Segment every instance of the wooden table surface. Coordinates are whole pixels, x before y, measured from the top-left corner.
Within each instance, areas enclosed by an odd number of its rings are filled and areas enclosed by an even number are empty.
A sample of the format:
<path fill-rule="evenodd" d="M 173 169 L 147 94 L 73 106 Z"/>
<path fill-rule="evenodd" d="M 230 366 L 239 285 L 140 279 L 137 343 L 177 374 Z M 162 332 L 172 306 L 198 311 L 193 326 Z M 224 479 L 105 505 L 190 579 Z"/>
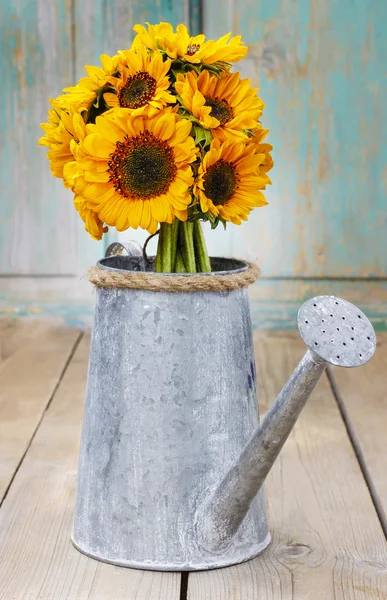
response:
<path fill-rule="evenodd" d="M 5 320 L 0 324 L 0 600 L 7 600 L 225 600 L 274 600 L 387 599 L 387 452 L 387 397 L 386 390 L 387 334 L 379 334 L 377 354 L 366 366 L 353 370 L 333 369 L 323 376 L 268 478 L 267 490 L 272 544 L 260 557 L 241 565 L 219 570 L 187 574 L 151 572 L 121 568 L 97 562 L 77 552 L 71 545 L 70 536 L 89 346 L 89 334 L 75 329 L 50 328 L 38 323 L 9 322 Z M 297 333 L 255 332 L 255 344 L 260 400 L 263 411 L 275 397 L 305 350 Z"/>

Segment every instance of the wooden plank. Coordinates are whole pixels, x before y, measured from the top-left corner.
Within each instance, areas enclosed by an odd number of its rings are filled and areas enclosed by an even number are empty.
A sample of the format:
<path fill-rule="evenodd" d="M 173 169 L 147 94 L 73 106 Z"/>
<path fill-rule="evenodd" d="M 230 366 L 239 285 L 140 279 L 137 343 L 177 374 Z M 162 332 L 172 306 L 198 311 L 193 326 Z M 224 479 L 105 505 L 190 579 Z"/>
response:
<path fill-rule="evenodd" d="M 62 329 L 46 330 L 40 323 L 39 325 L 25 328 L 21 326 L 15 328 L 4 326 L 0 341 L 1 355 L 0 370 L 0 502 L 39 423 L 80 334 L 76 329 L 70 330 Z"/>
<path fill-rule="evenodd" d="M 63 187 L 62 183 L 51 175 L 44 149 L 37 146 L 37 140 L 43 134 L 38 125 L 46 120 L 50 97 L 58 95 L 64 86 L 71 83 L 72 66 L 71 0 L 16 0 L 0 3 L 0 62 L 3 97 L 0 115 L 0 128 L 2 139 L 0 154 L 0 178 L 2 182 L 0 193 L 1 218 L 0 223 L 0 274 L 73 274 L 77 264 L 77 229 L 79 217 L 74 210 L 71 193 Z"/>
<path fill-rule="evenodd" d="M 270 527 L 273 538 L 271 545 L 261 556 L 245 564 L 217 571 L 191 574 L 188 581 L 188 600 L 280 600 L 346 600 L 361 600 L 387 598 L 387 545 L 373 506 L 326 377 L 317 386 L 295 429 L 268 478 L 267 489 Z M 255 333 L 255 344 L 258 380 L 262 405 L 266 410 L 305 350 L 297 334 L 269 333 Z"/>
<path fill-rule="evenodd" d="M 25 598 L 47 600 L 172 600 L 180 600 L 180 574 L 147 572 L 116 567 L 89 559 L 73 548 L 70 537 L 76 480 L 76 475 L 88 356 L 89 339 L 86 335 L 79 345 L 18 473 L 0 511 L 0 600 L 9 600 Z"/>
<path fill-rule="evenodd" d="M 81 277 L 0 277 L 0 317 L 12 318 L 16 321 L 36 319 L 43 320 L 52 325 L 63 325 L 70 327 L 84 328 L 91 327 L 94 304 L 94 288 L 86 278 L 86 267 Z"/>
<path fill-rule="evenodd" d="M 233 254 L 241 257 L 253 248 L 262 256 L 266 276 L 318 276 L 385 275 L 387 270 L 387 239 L 384 220 L 386 187 L 385 165 L 387 124 L 383 116 L 383 102 L 387 89 L 384 58 L 387 52 L 387 38 L 383 33 L 387 17 L 387 2 L 383 0 L 300 0 L 293 2 L 286 0 L 246 0 L 242 2 L 223 0 L 221 10 L 216 2 L 204 2 L 204 28 L 206 35 L 215 38 L 229 31 L 243 35 L 249 47 L 249 57 L 236 65 L 259 86 L 266 106 L 262 122 L 270 131 L 270 140 L 274 145 L 275 168 L 271 174 L 274 184 L 267 192 L 269 206 L 253 211 L 248 223 L 240 227 L 231 226 L 226 234 L 219 228 L 209 236 L 209 248 L 217 254 Z"/>
<path fill-rule="evenodd" d="M 136 23 L 158 23 L 162 21 L 169 21 L 175 26 L 181 22 L 188 23 L 189 16 L 188 5 L 188 0 L 181 1 L 173 0 L 162 0 L 157 2 L 140 0 L 107 2 L 103 0 L 85 0 L 81 2 L 75 2 L 74 12 L 75 24 L 76 66 L 76 78 L 84 75 L 83 65 L 94 64 L 99 64 L 99 57 L 101 53 L 114 54 L 121 49 L 128 48 L 132 41 L 134 33 L 132 29 Z"/>
<path fill-rule="evenodd" d="M 386 379 L 387 365 L 387 333 L 377 335 L 377 349 L 374 358 L 360 369 L 343 369 L 331 368 L 330 373 L 340 400 L 354 444 L 363 461 L 365 472 L 379 509 L 379 513 L 387 532 L 387 466 L 386 443 L 387 419 Z"/>
<path fill-rule="evenodd" d="M 42 320 L 22 320 L 14 321 L 10 319 L 1 318 L 0 321 L 0 363 L 3 361 L 8 359 L 16 353 L 39 338 L 43 338 L 43 336 L 47 335 L 49 327 L 46 321 Z"/>

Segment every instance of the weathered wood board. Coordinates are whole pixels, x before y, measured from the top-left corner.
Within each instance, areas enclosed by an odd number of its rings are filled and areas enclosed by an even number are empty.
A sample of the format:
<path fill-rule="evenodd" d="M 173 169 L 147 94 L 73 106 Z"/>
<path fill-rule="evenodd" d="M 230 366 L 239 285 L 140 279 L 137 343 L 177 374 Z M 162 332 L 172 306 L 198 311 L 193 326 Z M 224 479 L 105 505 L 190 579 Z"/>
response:
<path fill-rule="evenodd" d="M 53 275 L 73 275 L 82 269 L 82 264 L 99 254 L 98 245 L 89 243 L 90 252 L 80 251 L 79 242 L 88 237 L 73 207 L 72 196 L 50 172 L 44 149 L 37 146 L 37 140 L 42 134 L 39 124 L 46 120 L 50 97 L 58 95 L 63 87 L 71 83 L 73 75 L 72 0 L 16 0 L 0 2 L 0 65 L 2 72 L 2 109 L 0 113 L 0 176 L 2 183 L 0 194 L 0 275 L 36 274 Z"/>
<path fill-rule="evenodd" d="M 9 328 L 0 322 L 0 504 L 16 470 L 25 453 L 59 381 L 63 371 L 80 334 L 76 329 L 65 330 L 61 328 L 46 330 L 41 326 L 16 328 L 9 337 Z"/>
<path fill-rule="evenodd" d="M 270 528 L 273 536 L 271 546 L 259 557 L 243 565 L 211 572 L 190 574 L 188 582 L 188 600 L 314 600 L 360 600 L 383 599 L 387 597 L 387 544 L 326 377 L 319 383 L 295 428 L 268 478 L 267 489 Z M 296 334 L 271 333 L 255 333 L 255 345 L 260 402 L 264 409 L 272 402 L 303 353 L 305 347 Z"/>
<path fill-rule="evenodd" d="M 302 0 L 293 3 L 288 0 L 224 0 L 220 8 L 217 2 L 204 2 L 204 28 L 207 35 L 216 37 L 228 31 L 241 33 L 249 46 L 249 57 L 241 64 L 244 74 L 258 84 L 266 107 L 262 123 L 270 129 L 270 139 L 274 145 L 275 168 L 271 173 L 274 184 L 267 194 L 269 206 L 254 211 L 247 225 L 231 227 L 229 235 L 220 230 L 208 237 L 210 250 L 216 253 L 251 257 L 258 254 L 267 276 L 312 277 L 387 276 L 387 238 L 385 234 L 386 202 L 386 172 L 387 124 L 384 115 L 384 99 L 387 89 L 387 81 L 385 72 L 387 4 L 384 0 Z"/>
<path fill-rule="evenodd" d="M 168 20 L 175 24 L 189 21 L 189 1 L 180 2 L 169 0 L 150 2 L 116 0 L 112 2 L 84 0 L 16 0 L 11 3 L 6 0 L 0 3 L 0 66 L 2 70 L 2 90 L 4 95 L 0 115 L 0 178 L 3 183 L 0 192 L 0 275 L 37 275 L 52 276 L 52 288 L 56 289 L 56 275 L 72 276 L 81 274 L 102 255 L 108 241 L 96 242 L 90 238 L 73 206 L 72 193 L 64 188 L 61 181 L 51 175 L 44 149 L 37 146 L 37 140 L 43 134 L 38 125 L 46 120 L 50 97 L 54 97 L 84 74 L 83 67 L 87 64 L 99 64 L 100 53 L 113 53 L 131 43 L 133 25 L 137 22 Z M 118 236 L 112 231 L 112 240 Z M 30 287 L 27 281 L 26 293 Z"/>
<path fill-rule="evenodd" d="M 330 373 L 343 409 L 354 444 L 363 462 L 366 475 L 376 499 L 385 530 L 387 533 L 387 397 L 386 393 L 387 385 L 387 336 L 382 334 L 378 336 L 378 340 L 376 352 L 372 360 L 360 369 L 343 369 L 331 368 Z"/>
<path fill-rule="evenodd" d="M 92 560 L 75 550 L 70 541 L 77 464 L 87 367 L 89 341 L 86 335 L 77 349 L 69 367 L 32 443 L 0 511 L 0 600 L 27 600 L 60 600 L 180 600 L 180 574 L 147 572 L 116 567 Z M 52 354 L 57 355 L 59 351 L 52 348 Z M 42 383 L 46 379 L 41 373 Z"/>

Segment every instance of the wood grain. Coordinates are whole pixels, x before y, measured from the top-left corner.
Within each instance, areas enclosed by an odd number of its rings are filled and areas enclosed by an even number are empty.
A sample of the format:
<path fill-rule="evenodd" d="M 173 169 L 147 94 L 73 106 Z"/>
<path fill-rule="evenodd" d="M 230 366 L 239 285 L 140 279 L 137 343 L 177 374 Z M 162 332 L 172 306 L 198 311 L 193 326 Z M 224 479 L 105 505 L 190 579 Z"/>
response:
<path fill-rule="evenodd" d="M 35 431 L 51 397 L 80 334 L 76 329 L 68 330 L 61 328 L 47 330 L 43 324 L 26 327 L 22 325 L 10 326 L 4 323 L 0 327 L 0 502 L 26 449 Z"/>
<path fill-rule="evenodd" d="M 71 193 L 63 187 L 62 183 L 51 175 L 45 150 L 37 146 L 37 140 L 42 134 L 39 124 L 46 120 L 50 97 L 59 95 L 63 87 L 70 84 L 72 72 L 71 0 L 16 0 L 0 3 L 0 65 L 2 76 L 2 109 L 0 113 L 0 176 L 2 183 L 0 194 L 0 274 L 44 274 L 48 275 L 74 274 L 77 262 L 77 216 L 73 206 Z"/>
<path fill-rule="evenodd" d="M 387 421 L 387 406 L 386 387 L 387 365 L 387 333 L 377 335 L 377 349 L 373 358 L 365 365 L 358 369 L 342 369 L 332 368 L 330 372 L 348 420 L 354 443 L 361 455 L 377 501 L 385 529 L 387 530 L 387 447 L 386 441 Z"/>
<path fill-rule="evenodd" d="M 256 559 L 242 565 L 211 572 L 191 574 L 188 581 L 188 600 L 290 600 L 349 600 L 385 599 L 387 595 L 387 545 L 337 407 L 325 376 L 320 382 L 268 478 L 267 492 L 270 523 L 273 540 L 269 549 Z M 265 409 L 274 398 L 304 352 L 304 348 L 297 334 L 255 333 L 255 344 L 261 405 Z"/>
<path fill-rule="evenodd" d="M 383 33 L 387 15 L 387 2 L 383 0 L 299 0 L 295 2 L 287 0 L 224 0 L 220 10 L 217 2 L 204 2 L 204 32 L 211 37 L 218 37 L 229 31 L 242 35 L 249 48 L 248 57 L 235 65 L 258 86 L 266 108 L 261 122 L 270 130 L 268 141 L 273 143 L 275 167 L 270 174 L 274 184 L 267 189 L 268 206 L 253 211 L 247 224 L 240 227 L 230 226 L 226 233 L 219 228 L 208 236 L 210 251 L 218 255 L 234 255 L 252 259 L 257 252 L 262 259 L 261 264 L 267 276 L 311 277 L 375 275 L 387 276 L 387 239 L 384 220 L 386 188 L 385 156 L 387 128 L 382 100 L 387 90 L 384 58 L 387 51 L 387 38 Z"/>
<path fill-rule="evenodd" d="M 180 574 L 147 572 L 116 567 L 95 561 L 86 557 L 73 548 L 70 541 L 77 464 L 87 367 L 89 341 L 86 335 L 79 346 L 22 464 L 0 511 L 0 600 L 9 600 L 127 600 L 180 600 Z"/>

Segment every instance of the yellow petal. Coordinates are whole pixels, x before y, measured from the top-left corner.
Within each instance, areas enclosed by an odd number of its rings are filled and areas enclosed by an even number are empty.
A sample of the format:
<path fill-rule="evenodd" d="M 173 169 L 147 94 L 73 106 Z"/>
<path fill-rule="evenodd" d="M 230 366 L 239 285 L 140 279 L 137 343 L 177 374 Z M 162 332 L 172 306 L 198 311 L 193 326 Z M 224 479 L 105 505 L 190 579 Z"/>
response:
<path fill-rule="evenodd" d="M 92 182 L 99 182 L 106 183 L 110 180 L 110 175 L 108 171 L 103 172 L 89 171 L 85 171 L 84 173 L 84 177 L 85 181 Z"/>
<path fill-rule="evenodd" d="M 115 146 L 113 143 L 107 140 L 96 134 L 90 134 L 83 140 L 82 146 L 88 153 L 94 156 L 102 158 L 108 158 L 111 153 L 114 152 Z"/>

